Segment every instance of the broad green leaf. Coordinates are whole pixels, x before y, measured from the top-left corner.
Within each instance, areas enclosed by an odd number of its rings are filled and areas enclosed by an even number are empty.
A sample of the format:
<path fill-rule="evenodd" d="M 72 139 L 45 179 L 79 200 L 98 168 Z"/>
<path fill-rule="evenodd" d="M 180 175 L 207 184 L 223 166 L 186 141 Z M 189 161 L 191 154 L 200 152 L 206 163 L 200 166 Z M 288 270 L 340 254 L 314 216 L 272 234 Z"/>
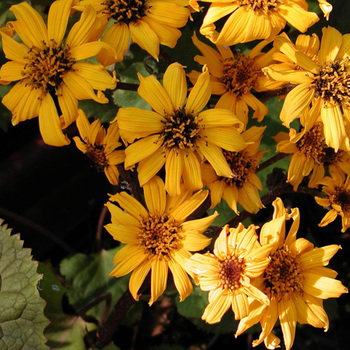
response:
<path fill-rule="evenodd" d="M 129 276 L 118 278 L 111 277 L 107 274 L 113 269 L 113 258 L 116 252 L 120 248 L 116 248 L 108 251 L 103 250 L 95 254 L 87 255 L 79 253 L 65 259 L 60 263 L 60 272 L 66 278 L 67 292 L 70 304 L 78 311 L 79 311 L 94 300 L 99 297 L 110 294 L 111 300 L 111 307 L 116 303 L 128 287 Z M 107 302 L 103 300 L 97 305 L 90 309 L 87 314 L 95 317 L 99 319 Z"/>
<path fill-rule="evenodd" d="M 31 251 L 27 248 L 23 248 L 23 241 L 20 240 L 19 234 L 11 235 L 11 230 L 6 225 L 2 225 L 4 220 L 0 219 L 0 349 L 35 349 L 37 350 L 48 349 L 43 331 L 48 324 L 48 320 L 44 315 L 44 310 L 45 302 L 40 296 L 37 287 L 38 282 L 41 277 L 37 272 L 37 262 L 32 260 Z"/>
<path fill-rule="evenodd" d="M 94 323 L 86 322 L 82 317 L 75 315 L 66 315 L 63 310 L 62 305 L 62 298 L 66 292 L 66 288 L 61 283 L 57 276 L 53 271 L 50 265 L 41 263 L 38 270 L 43 274 L 43 278 L 40 282 L 39 288 L 42 296 L 47 302 L 45 309 L 45 314 L 51 322 L 49 326 L 45 330 L 44 334 L 48 339 L 48 344 L 51 349 L 68 350 L 72 349 L 77 350 L 85 350 L 86 348 L 84 338 L 87 333 L 96 329 L 97 328 Z"/>

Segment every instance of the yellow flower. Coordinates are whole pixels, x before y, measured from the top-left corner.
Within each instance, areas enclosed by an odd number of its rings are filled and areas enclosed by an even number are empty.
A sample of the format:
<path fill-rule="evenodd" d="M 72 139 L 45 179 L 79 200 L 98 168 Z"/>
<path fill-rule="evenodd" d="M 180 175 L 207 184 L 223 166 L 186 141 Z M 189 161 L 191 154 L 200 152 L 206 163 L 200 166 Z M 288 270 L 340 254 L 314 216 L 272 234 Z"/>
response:
<path fill-rule="evenodd" d="M 319 6 L 323 13 L 325 18 L 328 20 L 329 20 L 329 15 L 333 8 L 333 6 L 325 0 L 318 0 Z"/>
<path fill-rule="evenodd" d="M 241 121 L 246 125 L 248 121 L 248 108 L 251 107 L 254 111 L 253 119 L 255 117 L 260 122 L 268 112 L 267 107 L 252 94 L 251 90 L 261 91 L 266 90 L 267 82 L 270 82 L 263 73 L 261 69 L 266 66 L 272 63 L 273 48 L 268 54 L 260 51 L 269 43 L 265 40 L 256 46 L 246 55 L 240 52 L 233 53 L 229 46 L 216 45 L 218 51 L 198 40 L 195 33 L 192 38 L 194 44 L 201 52 L 204 56 L 196 56 L 194 60 L 203 65 L 206 64 L 209 69 L 212 94 L 221 96 L 216 105 L 217 108 L 227 108 L 234 112 Z M 196 82 L 200 73 L 196 71 L 193 71 L 188 75 L 192 83 Z M 276 89 L 283 84 L 274 82 L 267 88 Z"/>
<path fill-rule="evenodd" d="M 283 124 L 288 127 L 293 120 L 301 117 L 311 104 L 315 111 L 315 115 L 320 115 L 324 126 L 326 144 L 338 151 L 338 149 L 350 150 L 349 132 L 350 110 L 350 94 L 349 90 L 350 78 L 350 64 L 349 60 L 350 50 L 350 35 L 343 35 L 330 26 L 322 30 L 323 34 L 320 47 L 318 45 L 318 40 L 313 40 L 312 51 L 317 50 L 317 54 L 313 58 L 301 51 L 292 44 L 286 36 L 278 36 L 275 40 L 275 47 L 295 63 L 296 67 L 291 69 L 282 63 L 280 68 L 278 64 L 263 69 L 272 79 L 279 81 L 296 85 L 287 95 L 280 116 Z"/>
<path fill-rule="evenodd" d="M 76 119 L 78 112 L 78 100 L 92 99 L 100 103 L 108 103 L 107 99 L 102 92 L 107 89 L 114 89 L 116 85 L 116 79 L 109 74 L 102 65 L 78 61 L 84 60 L 97 54 L 102 50 L 114 56 L 114 51 L 108 44 L 89 40 L 97 25 L 95 11 L 90 7 L 83 12 L 79 21 L 73 25 L 65 41 L 63 40 L 72 6 L 73 0 L 58 0 L 51 5 L 48 16 L 48 22 L 47 27 L 39 14 L 27 2 L 23 2 L 10 8 L 18 20 L 10 22 L 6 25 L 17 33 L 23 43 L 19 43 L 12 38 L 8 30 L 0 29 L 5 56 L 10 60 L 1 67 L 0 74 L 0 79 L 3 84 L 19 80 L 1 102 L 13 113 L 12 124 L 15 125 L 22 121 L 39 116 L 39 125 L 41 134 L 45 143 L 57 146 L 67 145 L 69 141 L 62 131 Z"/>
<path fill-rule="evenodd" d="M 277 0 L 200 0 L 204 2 L 212 2 L 206 14 L 199 32 L 216 44 L 231 46 L 240 43 L 244 43 L 259 39 L 265 39 L 272 38 L 284 28 L 287 22 L 303 33 L 311 26 L 319 20 L 318 16 L 315 13 L 307 11 L 308 6 L 306 0 L 291 0 L 287 1 Z M 219 34 L 216 30 L 215 22 L 227 16 L 228 17 Z"/>
<path fill-rule="evenodd" d="M 335 279 L 337 274 L 334 270 L 324 267 L 341 247 L 337 245 L 330 245 L 319 248 L 314 248 L 313 244 L 304 238 L 296 238 L 300 220 L 299 211 L 294 207 L 288 215 L 281 199 L 277 198 L 273 204 L 275 210 L 272 220 L 263 225 L 260 234 L 260 242 L 263 246 L 272 244 L 273 247 L 270 254 L 270 262 L 263 275 L 256 279 L 256 284 L 260 286 L 262 291 L 270 298 L 270 305 L 263 304 L 255 300 L 250 303 L 249 315 L 240 321 L 236 334 L 239 335 L 259 321 L 262 329 L 258 340 L 253 341 L 253 347 L 263 342 L 268 349 L 273 349 L 279 346 L 280 341 L 272 332 L 278 319 L 281 326 L 286 350 L 291 349 L 294 341 L 297 322 L 328 330 L 329 324 L 328 317 L 322 305 L 324 299 L 338 297 L 348 291 L 341 282 Z M 293 220 L 288 234 L 285 239 L 286 227 L 286 220 Z"/>
<path fill-rule="evenodd" d="M 316 202 L 320 205 L 324 207 L 329 207 L 331 208 L 323 218 L 319 224 L 322 227 L 327 225 L 332 222 L 340 215 L 342 219 L 342 232 L 345 232 L 350 226 L 350 179 L 347 175 L 346 181 L 344 175 L 337 172 L 331 172 L 331 177 L 328 176 L 318 183 L 324 185 L 322 190 L 329 198 L 325 198 L 315 197 Z"/>
<path fill-rule="evenodd" d="M 185 259 L 190 257 L 192 252 L 202 250 L 210 243 L 210 239 L 202 234 L 215 218 L 217 213 L 201 219 L 186 221 L 186 218 L 202 204 L 208 195 L 208 191 L 200 191 L 192 195 L 190 190 L 185 191 L 179 196 L 172 197 L 166 196 L 163 180 L 156 176 L 144 186 L 145 200 L 148 210 L 134 198 L 124 192 L 111 196 L 109 201 L 115 201 L 119 204 L 120 208 L 110 202 L 106 204 L 112 216 L 112 223 L 105 226 L 107 230 L 117 241 L 125 244 L 116 254 L 114 258 L 115 268 L 110 272 L 111 276 L 120 277 L 132 272 L 129 282 L 129 289 L 135 300 L 140 300 L 138 292 L 147 275 L 151 272 L 151 295 L 149 305 L 153 304 L 166 289 L 168 273 L 168 268 L 172 272 L 174 283 L 180 295 L 180 301 L 184 300 L 192 291 L 193 287 L 189 277 L 183 268 Z"/>
<path fill-rule="evenodd" d="M 342 150 L 335 152 L 333 148 L 327 146 L 325 142 L 325 138 L 323 130 L 323 123 L 319 120 L 309 129 L 304 127 L 301 132 L 297 133 L 294 129 L 290 129 L 290 133 L 280 133 L 274 138 L 278 143 L 276 149 L 278 152 L 292 154 L 291 160 L 288 169 L 287 181 L 293 185 L 295 192 L 305 176 L 311 175 L 308 184 L 310 188 L 318 187 L 319 181 L 323 179 L 325 175 L 325 168 L 328 167 L 330 171 L 336 171 L 343 174 L 350 174 L 350 157 L 349 153 Z"/>
<path fill-rule="evenodd" d="M 269 302 L 267 296 L 250 283 L 251 280 L 261 275 L 264 271 L 269 262 L 268 256 L 270 250 L 266 247 L 262 248 L 257 241 L 258 237 L 255 231 L 255 226 L 251 225 L 247 229 L 241 224 L 236 228 L 229 229 L 227 225 L 223 228 L 215 243 L 213 254 L 208 252 L 205 254 L 195 254 L 190 258 L 186 260 L 185 265 L 186 270 L 194 274 L 194 278 L 198 283 L 203 291 L 209 291 L 208 296 L 209 303 L 201 318 L 210 324 L 219 322 L 228 309 L 231 307 L 234 313 L 236 320 L 243 318 L 248 314 L 248 297 L 259 300 L 265 304 Z"/>
<path fill-rule="evenodd" d="M 78 10 L 82 10 L 87 6 L 92 5 L 96 10 L 98 16 L 104 24 L 105 29 L 110 21 L 111 24 L 101 40 L 111 44 L 117 53 L 117 61 L 121 61 L 130 44 L 130 36 L 132 41 L 148 52 L 153 57 L 158 60 L 159 48 L 160 44 L 173 48 L 181 35 L 181 31 L 178 28 L 185 26 L 190 15 L 190 10 L 185 7 L 189 5 L 189 0 L 93 0 L 84 0 L 74 7 Z M 110 64 L 115 62 L 105 59 L 104 64 Z"/>
<path fill-rule="evenodd" d="M 137 108 L 120 108 L 116 117 L 119 127 L 121 136 L 126 142 L 133 143 L 126 148 L 125 168 L 130 169 L 138 162 L 138 175 L 141 187 L 150 179 L 165 165 L 165 187 L 170 195 L 176 195 L 181 193 L 181 182 L 194 191 L 203 187 L 200 166 L 200 160 L 205 157 L 219 176 L 233 177 L 233 174 L 223 155 L 222 148 L 231 151 L 240 151 L 247 145 L 240 134 L 244 124 L 239 121 L 231 111 L 223 109 L 209 109 L 202 111 L 211 96 L 209 73 L 206 67 L 188 96 L 186 104 L 187 88 L 185 71 L 179 63 L 174 63 L 169 66 L 165 72 L 162 86 L 153 76 L 143 77 L 139 74 L 140 84 L 138 91 L 139 95 L 150 104 L 154 111 L 144 110 Z"/>
<path fill-rule="evenodd" d="M 79 114 L 76 122 L 81 138 L 77 137 L 73 138 L 78 149 L 89 157 L 99 171 L 104 171 L 105 174 L 109 182 L 113 185 L 118 185 L 119 179 L 119 172 L 116 165 L 122 163 L 125 159 L 125 150 L 117 150 L 115 149 L 123 145 L 119 142 L 119 133 L 117 124 L 113 124 L 108 127 L 107 132 L 98 119 L 94 121 L 91 126 L 85 114 L 82 110 L 79 110 Z"/>
<path fill-rule="evenodd" d="M 211 200 L 211 207 L 215 207 L 223 198 L 231 209 L 238 215 L 237 203 L 241 204 L 244 209 L 251 213 L 255 213 L 264 207 L 259 196 L 258 190 L 262 190 L 262 185 L 260 180 L 255 173 L 258 167 L 264 151 L 258 151 L 263 133 L 266 127 L 252 127 L 241 134 L 248 146 L 240 152 L 223 151 L 224 155 L 231 169 L 235 176 L 231 178 L 217 176 L 211 165 L 206 163 L 202 165 L 202 175 L 204 183 L 210 190 Z"/>

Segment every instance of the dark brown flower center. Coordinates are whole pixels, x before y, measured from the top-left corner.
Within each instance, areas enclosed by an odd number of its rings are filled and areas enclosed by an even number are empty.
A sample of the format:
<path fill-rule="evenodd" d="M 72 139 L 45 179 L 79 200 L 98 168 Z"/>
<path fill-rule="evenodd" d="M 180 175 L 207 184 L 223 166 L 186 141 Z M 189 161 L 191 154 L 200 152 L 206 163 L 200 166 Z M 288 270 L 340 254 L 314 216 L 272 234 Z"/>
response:
<path fill-rule="evenodd" d="M 178 149 L 194 149 L 196 140 L 201 137 L 199 133 L 200 129 L 198 117 L 186 113 L 184 109 L 178 109 L 174 115 L 167 117 L 161 137 L 161 141 L 163 146 L 169 149 L 177 148 Z"/>
<path fill-rule="evenodd" d="M 235 53 L 234 57 L 226 58 L 223 63 L 224 75 L 220 77 L 220 81 L 226 85 L 227 90 L 240 96 L 246 94 L 253 88 L 255 84 L 257 79 L 262 73 L 254 68 L 253 63 L 253 59 L 244 55 L 241 53 Z"/>
<path fill-rule="evenodd" d="M 236 188 L 241 188 L 248 180 L 248 178 L 251 173 L 255 173 L 258 166 L 256 158 L 247 156 L 239 152 L 234 152 L 223 150 L 223 153 L 234 175 L 234 178 L 222 178 L 228 185 L 232 185 L 238 187 Z"/>
<path fill-rule="evenodd" d="M 108 160 L 107 162 L 106 156 L 103 145 L 99 145 L 97 144 L 93 145 L 87 140 L 85 140 L 87 149 L 86 154 L 92 162 L 98 171 L 103 171 L 104 167 L 108 165 Z"/>
<path fill-rule="evenodd" d="M 58 46 L 55 40 L 51 39 L 48 45 L 44 42 L 45 48 L 41 49 L 35 46 L 31 47 L 26 57 L 24 57 L 27 61 L 21 74 L 23 75 L 25 84 L 30 86 L 35 89 L 41 89 L 44 94 L 51 92 L 55 92 L 57 88 L 61 85 L 64 76 L 71 68 L 75 62 L 70 55 L 70 50 L 68 46 L 63 48 Z"/>
<path fill-rule="evenodd" d="M 107 14 L 109 18 L 113 18 L 116 22 L 130 24 L 128 23 L 139 21 L 144 15 L 145 17 L 146 12 L 150 7 L 147 0 L 106 0 L 104 3 L 106 9 L 102 12 Z"/>
<path fill-rule="evenodd" d="M 284 246 L 277 249 L 271 256 L 271 260 L 264 273 L 265 285 L 264 293 L 271 298 L 276 298 L 279 302 L 282 298 L 291 296 L 294 294 L 303 294 L 303 284 L 304 278 L 301 271 L 300 260 L 299 256 L 290 250 L 285 246 Z"/>
<path fill-rule="evenodd" d="M 336 186 L 335 188 L 335 192 L 332 197 L 333 202 L 338 205 L 341 206 L 342 211 L 345 212 L 350 212 L 350 191 L 343 188 L 344 187 Z"/>
<path fill-rule="evenodd" d="M 142 229 L 139 233 L 139 245 L 145 249 L 146 253 L 150 255 L 150 257 L 156 256 L 160 259 L 169 260 L 174 251 L 181 249 L 182 245 L 182 240 L 183 238 L 181 234 L 182 230 L 181 228 L 177 226 L 173 220 L 169 220 L 166 216 L 153 216 L 151 215 L 143 221 L 141 225 Z"/>
<path fill-rule="evenodd" d="M 224 261 L 221 262 L 220 271 L 220 278 L 223 289 L 227 289 L 231 291 L 240 288 L 241 284 L 240 282 L 242 274 L 244 274 L 245 268 L 244 260 L 233 256 L 231 257 L 226 257 Z"/>
<path fill-rule="evenodd" d="M 333 104 L 345 104 L 346 106 L 350 106 L 350 88 L 349 59 L 348 57 L 344 59 L 337 59 L 333 61 L 327 62 L 323 64 L 316 75 L 312 85 L 315 91 L 315 96 L 320 97 L 326 102 Z"/>
<path fill-rule="evenodd" d="M 242 6 L 246 6 L 249 10 L 253 10 L 253 11 L 265 14 L 269 14 L 269 12 L 273 12 L 277 10 L 279 5 L 284 3 L 284 1 L 282 0 L 240 0 L 240 5 Z"/>

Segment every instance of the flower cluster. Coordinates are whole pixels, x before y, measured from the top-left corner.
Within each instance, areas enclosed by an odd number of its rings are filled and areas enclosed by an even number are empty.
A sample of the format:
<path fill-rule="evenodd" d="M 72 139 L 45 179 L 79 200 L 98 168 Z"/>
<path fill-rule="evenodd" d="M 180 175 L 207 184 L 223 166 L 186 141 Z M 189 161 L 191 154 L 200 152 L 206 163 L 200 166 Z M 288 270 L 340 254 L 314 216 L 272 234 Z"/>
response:
<path fill-rule="evenodd" d="M 15 18 L 0 29 L 3 51 L 7 61 L 0 68 L 0 84 L 13 86 L 1 101 L 11 113 L 13 125 L 37 117 L 43 142 L 52 146 L 68 146 L 71 134 L 76 146 L 107 179 L 112 192 L 106 205 L 112 219 L 104 228 L 120 244 L 110 276 L 119 277 L 130 274 L 129 291 L 137 302 L 144 293 L 152 306 L 167 290 L 167 286 L 173 284 L 183 302 L 192 292 L 194 283 L 208 295 L 208 304 L 201 318 L 210 324 L 218 323 L 230 307 L 239 323 L 236 336 L 260 322 L 261 332 L 253 346 L 264 343 L 269 350 L 278 347 L 281 340 L 272 332 L 278 319 L 282 330 L 285 348 L 289 350 L 293 345 L 297 322 L 328 330 L 329 322 L 322 305 L 323 299 L 336 298 L 347 291 L 334 270 L 325 267 L 341 246 L 333 244 L 317 249 L 309 240 L 297 237 L 301 214 L 297 208 L 287 210 L 277 194 L 261 198 L 264 186 L 259 175 L 263 158 L 270 149 L 259 149 L 263 139 L 272 133 L 278 154 L 292 154 L 286 178 L 296 192 L 300 189 L 318 191 L 315 202 L 328 210 L 318 226 L 323 227 L 341 217 L 343 233 L 350 227 L 350 36 L 330 26 L 322 28 L 322 36 L 301 34 L 294 39 L 282 31 L 289 25 L 303 34 L 320 19 L 316 13 L 309 11 L 307 0 L 163 0 L 55 0 L 50 6 L 46 20 L 26 1 L 9 7 Z M 258 227 L 253 224 L 246 228 L 241 222 L 234 227 L 228 223 L 221 229 L 211 229 L 217 235 L 212 252 L 207 250 L 211 240 L 208 230 L 224 206 L 241 221 L 240 211 L 253 215 L 272 203 L 274 208 L 273 218 Z M 175 49 L 189 20 L 196 24 L 196 12 L 203 12 L 203 20 L 186 45 L 197 51 L 193 58 L 193 69 L 187 69 L 183 61 L 175 62 L 167 49 Z M 150 75 L 137 73 L 138 83 L 125 83 L 123 69 L 133 57 L 132 49 L 136 46 Z M 99 104 L 113 104 L 113 117 L 107 120 L 95 110 L 88 114 L 79 105 L 83 99 Z M 125 108 L 114 92 L 126 86 L 134 92 L 141 104 Z M 272 124 L 266 101 L 277 96 L 284 101 L 279 116 Z M 328 21 L 333 6 L 326 1 L 318 0 L 320 9 Z M 275 133 L 276 124 L 289 130 Z M 253 42 L 254 46 L 232 46 Z"/>

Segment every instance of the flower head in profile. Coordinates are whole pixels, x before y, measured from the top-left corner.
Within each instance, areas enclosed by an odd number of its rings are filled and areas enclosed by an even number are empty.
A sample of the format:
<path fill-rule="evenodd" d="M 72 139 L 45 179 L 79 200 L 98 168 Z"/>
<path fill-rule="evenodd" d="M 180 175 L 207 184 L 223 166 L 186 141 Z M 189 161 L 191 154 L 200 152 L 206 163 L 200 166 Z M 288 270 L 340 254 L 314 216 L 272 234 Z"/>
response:
<path fill-rule="evenodd" d="M 152 107 L 153 111 L 145 110 L 138 108 L 120 108 L 115 119 L 119 125 L 121 137 L 130 144 L 126 149 L 125 169 L 131 169 L 138 163 L 138 175 L 141 186 L 151 179 L 165 164 L 165 187 L 170 195 L 177 195 L 181 193 L 181 183 L 191 190 L 197 190 L 203 187 L 200 166 L 200 161 L 205 157 L 219 176 L 233 177 L 234 176 L 223 154 L 222 149 L 230 151 L 239 151 L 245 148 L 246 143 L 240 133 L 243 128 L 243 123 L 229 110 L 216 108 L 203 110 L 211 95 L 209 71 L 205 67 L 187 98 L 187 87 L 185 70 L 178 62 L 169 66 L 165 72 L 162 84 L 157 81 L 154 76 L 143 77 L 139 74 L 140 84 L 138 91 L 139 95 Z"/>
<path fill-rule="evenodd" d="M 188 0 L 108 0 L 82 0 L 75 8 L 82 11 L 86 6 L 92 5 L 96 10 L 98 16 L 104 24 L 105 29 L 109 23 L 111 23 L 101 41 L 111 44 L 117 53 L 117 61 L 121 61 L 130 44 L 130 39 L 156 59 L 158 60 L 159 50 L 160 44 L 173 48 L 181 35 L 181 31 L 178 28 L 185 26 L 190 15 L 190 11 L 186 6 L 190 5 Z M 110 64 L 115 62 L 106 60 L 104 64 Z M 99 56 L 103 59 L 103 53 Z"/>
<path fill-rule="evenodd" d="M 225 0 L 202 0 L 200 1 L 212 3 L 209 8 L 206 14 L 199 32 L 216 44 L 231 46 L 240 43 L 245 43 L 255 40 L 271 38 L 279 33 L 285 26 L 287 22 L 293 26 L 301 32 L 305 32 L 309 27 L 316 23 L 319 19 L 315 13 L 307 11 L 308 5 L 305 0 L 291 0 L 287 1 L 277 0 L 235 0 L 231 1 Z M 218 34 L 217 30 L 214 23 L 227 16 L 229 16 Z"/>
<path fill-rule="evenodd" d="M 348 35 L 343 35 L 331 26 L 322 30 L 323 34 L 321 42 L 319 47 L 319 40 L 310 40 L 309 51 L 316 54 L 312 57 L 296 47 L 285 35 L 281 35 L 276 38 L 274 44 L 279 51 L 296 65 L 292 69 L 283 62 L 263 69 L 269 77 L 277 81 L 294 84 L 295 86 L 287 95 L 281 111 L 280 118 L 285 126 L 289 127 L 290 123 L 297 118 L 301 118 L 310 107 L 315 109 L 314 113 L 322 118 L 326 144 L 338 151 L 337 149 L 350 150 L 349 130 L 350 112 L 350 92 L 349 88 L 350 82 L 350 63 L 349 58 L 350 54 L 349 43 L 350 39 Z M 307 39 L 302 41 L 306 43 Z"/>
<path fill-rule="evenodd" d="M 318 204 L 324 207 L 331 207 L 318 225 L 322 227 L 327 225 L 332 222 L 336 219 L 338 215 L 342 217 L 342 232 L 345 232 L 350 226 L 350 179 L 348 175 L 345 180 L 345 175 L 334 171 L 332 171 L 331 176 L 327 176 L 323 178 L 323 180 L 319 181 L 319 184 L 323 185 L 322 191 L 326 194 L 328 198 L 321 198 L 316 196 L 315 199 Z"/>
<path fill-rule="evenodd" d="M 172 197 L 166 195 L 163 182 L 157 175 L 143 187 L 147 209 L 133 197 L 124 192 L 119 193 L 110 197 L 110 201 L 117 202 L 120 208 L 110 202 L 106 204 L 112 216 L 112 223 L 105 226 L 107 230 L 117 241 L 125 244 L 116 254 L 114 258 L 115 268 L 110 272 L 110 276 L 119 277 L 132 272 L 129 282 L 129 289 L 135 300 L 139 300 L 139 290 L 150 271 L 151 289 L 150 305 L 156 301 L 166 288 L 169 268 L 172 273 L 175 286 L 179 292 L 180 300 L 184 300 L 192 291 L 193 287 L 189 277 L 183 268 L 185 259 L 191 257 L 192 253 L 203 249 L 210 243 L 210 239 L 202 234 L 213 221 L 217 215 L 216 213 L 210 216 L 200 219 L 186 221 L 186 218 L 202 204 L 208 195 L 208 191 L 199 191 L 192 195 L 191 190 L 183 191 L 181 195 Z"/>
<path fill-rule="evenodd" d="M 288 168 L 287 181 L 292 185 L 295 192 L 305 176 L 311 175 L 307 186 L 313 188 L 318 187 L 320 181 L 324 178 L 326 169 L 344 174 L 350 174 L 350 157 L 349 153 L 342 150 L 335 151 L 332 147 L 328 147 L 325 142 L 324 129 L 322 121 L 318 121 L 310 128 L 305 127 L 298 134 L 294 129 L 290 129 L 289 135 L 286 133 L 280 133 L 274 138 L 277 142 L 276 151 L 283 153 L 292 154 L 291 160 Z"/>
<path fill-rule="evenodd" d="M 97 41 L 91 41 L 95 29 L 98 24 L 96 20 L 96 14 L 92 7 L 87 8 L 82 14 L 80 20 L 73 25 L 65 40 L 63 40 L 71 10 L 73 0 L 57 0 L 51 4 L 46 25 L 41 16 L 27 2 L 23 2 L 10 8 L 17 20 L 7 23 L 7 29 L 0 30 L 5 57 L 10 60 L 1 67 L 0 74 L 0 83 L 7 84 L 14 81 L 18 81 L 1 102 L 13 113 L 12 125 L 38 116 L 40 131 L 45 143 L 57 146 L 67 145 L 69 141 L 62 131 L 76 119 L 78 112 L 78 100 L 91 99 L 101 103 L 108 103 L 107 99 L 102 92 L 107 89 L 114 89 L 116 85 L 116 79 L 109 74 L 101 64 L 94 64 L 86 62 L 78 62 L 96 55 L 102 50 L 114 56 L 114 51 L 108 44 Z M 10 36 L 11 31 L 19 36 L 23 43 L 16 41 Z"/>
<path fill-rule="evenodd" d="M 268 349 L 274 349 L 279 346 L 280 340 L 272 332 L 278 318 L 282 331 L 286 350 L 291 349 L 294 341 L 297 322 L 328 330 L 329 324 L 328 316 L 323 308 L 323 299 L 338 297 L 348 291 L 340 281 L 335 279 L 337 274 L 334 270 L 324 267 L 341 247 L 337 245 L 330 245 L 319 248 L 314 248 L 313 244 L 304 238 L 296 238 L 300 219 L 298 208 L 293 208 L 288 214 L 281 199 L 277 198 L 273 203 L 274 209 L 273 219 L 262 226 L 260 234 L 260 242 L 262 246 L 273 245 L 270 254 L 270 262 L 261 277 L 257 278 L 256 284 L 270 299 L 269 305 L 263 304 L 254 299 L 250 304 L 248 316 L 240 321 L 236 334 L 239 335 L 259 321 L 262 329 L 258 340 L 253 341 L 253 346 L 257 346 L 263 342 Z M 285 237 L 286 231 L 286 220 L 293 220 L 287 237 Z"/>
<path fill-rule="evenodd" d="M 211 200 L 211 207 L 215 207 L 223 198 L 231 209 L 238 215 L 237 202 L 246 210 L 251 213 L 257 213 L 260 209 L 264 207 L 261 201 L 258 190 L 262 190 L 262 185 L 260 180 L 255 173 L 258 167 L 264 151 L 259 151 L 260 142 L 266 127 L 256 127 L 254 126 L 243 132 L 242 136 L 247 143 L 247 146 L 239 152 L 222 151 L 232 171 L 235 175 L 233 178 L 221 177 L 217 175 L 211 166 L 207 163 L 202 164 L 202 175 L 204 183 L 210 190 Z"/>
<path fill-rule="evenodd" d="M 258 242 L 258 237 L 253 224 L 246 229 L 241 223 L 237 228 L 224 227 L 219 236 L 215 242 L 213 254 L 209 252 L 202 254 L 196 253 L 190 258 L 186 260 L 185 265 L 186 270 L 194 274 L 194 278 L 198 283 L 200 287 L 203 291 L 209 291 L 208 296 L 209 303 L 202 316 L 202 319 L 211 324 L 219 322 L 228 309 L 231 307 L 236 320 L 240 319 L 246 316 L 249 308 L 248 297 L 256 299 L 265 304 L 269 303 L 267 296 L 251 284 L 251 280 L 261 275 L 264 271 L 269 262 L 268 256 L 270 250 L 266 247 L 262 248 Z"/>
<path fill-rule="evenodd" d="M 248 108 L 251 107 L 254 111 L 253 117 L 260 121 L 264 118 L 268 111 L 266 106 L 252 94 L 253 90 L 259 91 L 266 90 L 265 86 L 268 80 L 261 69 L 273 62 L 272 57 L 273 49 L 268 53 L 262 53 L 261 51 L 269 42 L 263 41 L 256 46 L 246 55 L 240 52 L 233 52 L 228 46 L 216 45 L 217 50 L 199 40 L 194 33 L 192 38 L 194 45 L 199 49 L 203 56 L 196 55 L 195 60 L 203 65 L 207 65 L 210 75 L 210 81 L 212 90 L 212 94 L 221 96 L 216 105 L 217 108 L 226 108 L 232 111 L 243 121 L 245 125 L 248 123 Z M 188 75 L 192 83 L 196 82 L 200 73 L 196 71 L 193 71 Z M 269 89 L 276 89 L 283 84 L 274 82 L 269 87 Z"/>
<path fill-rule="evenodd" d="M 95 120 L 91 125 L 89 122 L 85 114 L 82 110 L 79 110 L 79 114 L 76 122 L 81 138 L 77 137 L 73 138 L 78 149 L 85 154 L 92 162 L 97 169 L 104 172 L 109 182 L 113 185 L 118 185 L 119 179 L 119 172 L 116 165 L 123 162 L 125 158 L 125 150 L 115 150 L 122 145 L 119 141 L 119 132 L 117 123 L 110 125 L 107 130 L 102 126 L 100 120 Z"/>

